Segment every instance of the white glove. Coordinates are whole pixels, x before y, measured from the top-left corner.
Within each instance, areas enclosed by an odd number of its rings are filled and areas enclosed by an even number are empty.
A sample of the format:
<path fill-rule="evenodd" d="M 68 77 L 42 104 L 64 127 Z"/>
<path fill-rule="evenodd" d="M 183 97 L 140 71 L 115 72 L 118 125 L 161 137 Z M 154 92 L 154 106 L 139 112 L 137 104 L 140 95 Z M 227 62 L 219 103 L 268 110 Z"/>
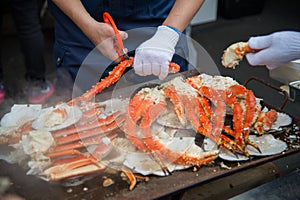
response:
<path fill-rule="evenodd" d="M 169 70 L 169 64 L 175 52 L 175 47 L 179 39 L 179 34 L 174 30 L 166 26 L 159 26 L 156 32 L 152 38 L 146 41 L 139 46 L 136 50 L 135 55 L 134 62 L 133 66 L 136 74 L 143 76 L 151 75 L 152 74 L 159 77 L 161 80 L 167 77 Z"/>
<path fill-rule="evenodd" d="M 250 53 L 246 54 L 246 58 L 251 65 L 265 65 L 269 69 L 273 69 L 281 65 L 289 62 L 296 59 L 300 58 L 300 32 L 290 31 L 281 31 L 283 32 L 278 32 L 265 36 L 251 37 L 248 42 L 250 47 L 259 51 L 255 53 Z"/>

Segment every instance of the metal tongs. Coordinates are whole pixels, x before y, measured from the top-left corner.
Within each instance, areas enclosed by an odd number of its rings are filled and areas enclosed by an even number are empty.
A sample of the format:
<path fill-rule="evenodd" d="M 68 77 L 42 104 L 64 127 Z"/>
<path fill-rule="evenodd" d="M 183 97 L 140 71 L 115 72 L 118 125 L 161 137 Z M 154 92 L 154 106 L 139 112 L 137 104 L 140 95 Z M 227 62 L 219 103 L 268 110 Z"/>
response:
<path fill-rule="evenodd" d="M 118 54 L 121 61 L 125 60 L 126 59 L 130 59 L 130 58 L 127 53 L 127 50 L 124 48 L 123 41 L 120 34 L 118 29 L 114 21 L 111 16 L 108 12 L 104 12 L 103 15 L 104 22 L 112 27 L 115 33 L 115 48 Z"/>

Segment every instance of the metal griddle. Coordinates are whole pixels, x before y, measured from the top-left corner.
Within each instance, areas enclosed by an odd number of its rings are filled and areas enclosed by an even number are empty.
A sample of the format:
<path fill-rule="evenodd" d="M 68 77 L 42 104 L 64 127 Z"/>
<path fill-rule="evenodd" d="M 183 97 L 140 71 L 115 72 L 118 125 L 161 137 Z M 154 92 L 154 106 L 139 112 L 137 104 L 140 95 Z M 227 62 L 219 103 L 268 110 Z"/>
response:
<path fill-rule="evenodd" d="M 300 167 L 300 147 L 293 149 L 289 149 L 282 153 L 277 155 L 261 157 L 256 157 L 250 161 L 230 162 L 217 159 L 215 164 L 204 166 L 196 171 L 191 168 L 186 170 L 174 172 L 172 175 L 164 177 L 150 176 L 149 182 L 139 182 L 133 191 L 129 191 L 127 182 L 121 179 L 120 172 L 112 173 L 105 172 L 81 177 L 73 178 L 74 182 L 82 179 L 86 179 L 82 184 L 75 186 L 66 186 L 66 181 L 51 183 L 42 180 L 34 176 L 26 176 L 26 170 L 15 164 L 9 164 L 4 161 L 0 160 L 0 177 L 8 177 L 11 181 L 11 185 L 6 192 L 16 194 L 29 200 L 50 200 L 69 199 L 69 200 L 86 199 L 175 199 L 183 196 L 188 197 L 190 193 L 197 191 L 202 199 L 214 197 L 225 199 L 248 190 L 291 172 Z M 107 188 L 102 186 L 103 180 L 108 177 L 112 179 L 116 182 Z M 231 169 L 225 169 L 220 167 L 219 163 L 223 161 L 226 165 L 231 167 Z M 292 116 L 294 125 L 300 126 L 300 120 Z M 189 71 L 185 76 L 191 76 L 198 73 Z M 101 94 L 103 98 L 110 95 L 109 91 L 105 94 Z M 276 109 L 281 112 L 282 107 Z"/>

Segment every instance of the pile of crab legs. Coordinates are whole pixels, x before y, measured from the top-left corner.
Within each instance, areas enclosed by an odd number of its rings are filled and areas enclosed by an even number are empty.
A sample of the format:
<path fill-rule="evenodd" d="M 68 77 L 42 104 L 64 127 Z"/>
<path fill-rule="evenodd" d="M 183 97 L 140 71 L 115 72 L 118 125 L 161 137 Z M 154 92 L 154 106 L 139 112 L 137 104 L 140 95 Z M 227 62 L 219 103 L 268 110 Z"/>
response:
<path fill-rule="evenodd" d="M 234 84 L 224 89 L 215 89 L 204 84 L 201 76 L 190 77 L 185 80 L 179 77 L 154 88 L 145 88 L 138 92 L 130 101 L 125 113 L 117 111 L 105 118 L 99 118 L 100 113 L 97 108 L 104 105 L 89 102 L 95 95 L 119 80 L 126 68 L 131 67 L 133 62 L 133 58 L 123 61 L 110 72 L 109 76 L 103 79 L 84 94 L 67 102 L 71 106 L 79 106 L 83 112 L 83 116 L 79 122 L 67 128 L 51 132 L 56 144 L 44 154 L 51 159 L 51 166 L 44 171 L 50 181 L 56 181 L 80 175 L 93 173 L 105 170 L 107 165 L 100 161 L 111 143 L 107 142 L 119 136 L 114 130 L 122 126 L 124 127 L 125 135 L 138 149 L 149 154 L 153 160 L 157 161 L 166 174 L 171 174 L 165 165 L 164 160 L 185 165 L 200 166 L 210 163 L 218 157 L 218 151 L 195 154 L 187 153 L 180 154 L 165 147 L 159 140 L 155 140 L 151 132 L 151 124 L 167 109 L 167 104 L 171 103 L 180 122 L 184 125 L 189 121 L 196 132 L 210 138 L 220 147 L 226 148 L 233 152 L 249 155 L 245 148 L 248 144 L 259 150 L 258 146 L 247 138 L 252 127 L 261 135 L 266 128 L 270 128 L 277 117 L 277 112 L 273 110 L 266 112 L 261 111 L 256 105 L 256 101 L 253 92 L 238 84 Z M 19 140 L 22 135 L 32 130 L 30 121 L 17 129 L 9 139 L 1 137 L 1 142 L 10 144 Z M 233 111 L 232 127 L 223 125 L 226 113 L 226 106 L 230 107 Z M 136 183 L 136 177 L 129 169 L 121 167 L 130 180 L 130 189 L 133 189 Z M 97 145 L 96 149 L 87 155 L 80 150 L 90 145 Z M 170 72 L 178 72 L 180 67 L 174 63 L 170 63 Z M 139 128 L 141 135 L 137 134 Z"/>
<path fill-rule="evenodd" d="M 248 153 L 244 150 L 247 143 L 258 149 L 258 147 L 247 138 L 252 124 L 261 135 L 264 131 L 264 126 L 271 127 L 272 123 L 276 118 L 276 111 L 271 110 L 266 113 L 259 110 L 256 105 L 255 97 L 253 92 L 240 85 L 234 85 L 225 90 L 215 90 L 206 86 L 201 86 L 201 77 L 192 77 L 185 80 L 178 79 L 179 83 L 175 83 L 171 81 L 161 85 L 154 89 L 144 89 L 137 93 L 131 100 L 127 108 L 125 116 L 118 111 L 104 119 L 96 117 L 100 114 L 93 103 L 91 107 L 87 106 L 90 99 L 105 88 L 114 83 L 119 79 L 126 68 L 131 66 L 133 59 L 122 62 L 112 71 L 108 77 L 102 80 L 91 89 L 81 96 L 74 99 L 67 103 L 70 105 L 79 105 L 83 111 L 83 116 L 80 123 L 64 129 L 51 132 L 55 140 L 55 144 L 45 155 L 51 158 L 52 166 L 44 171 L 48 175 L 50 180 L 54 181 L 103 170 L 107 167 L 99 161 L 110 143 L 105 142 L 104 138 L 111 140 L 119 136 L 112 131 L 116 129 L 124 123 L 126 137 L 140 150 L 144 152 L 148 152 L 161 166 L 165 173 L 170 173 L 164 164 L 163 160 L 167 159 L 172 162 L 188 165 L 200 166 L 209 163 L 214 160 L 217 156 L 216 152 L 202 156 L 185 154 L 180 155 L 164 147 L 164 145 L 153 139 L 151 135 L 151 124 L 166 108 L 168 97 L 173 104 L 174 111 L 182 124 L 186 124 L 187 118 L 191 123 L 195 131 L 208 137 L 214 141 L 220 146 L 236 152 L 241 152 L 248 156 Z M 224 125 L 225 111 L 226 104 L 233 109 L 233 129 Z M 20 139 L 20 133 L 24 134 L 32 129 L 29 122 L 25 124 L 16 131 L 16 136 L 9 139 L 6 143 L 11 143 Z M 99 145 L 94 152 L 87 156 L 77 149 L 96 144 Z M 134 186 L 136 181 L 133 175 L 124 168 L 123 169 L 130 178 Z M 137 126 L 141 129 L 142 137 L 137 136 Z M 172 71 L 178 71 L 179 66 L 173 65 Z M 232 137 L 222 134 L 223 132 L 228 134 Z M 186 86 L 181 91 L 182 85 Z M 68 155 L 73 155 L 70 157 L 65 157 Z M 83 166 L 87 166 L 83 171 Z M 181 88 L 177 86 L 181 84 Z M 215 109 L 211 106 L 214 105 Z"/>
<path fill-rule="evenodd" d="M 101 113 L 100 109 L 105 109 L 106 105 L 91 101 L 92 98 L 103 90 L 119 80 L 126 68 L 131 67 L 133 62 L 133 56 L 131 58 L 123 61 L 110 72 L 108 77 L 103 79 L 84 94 L 67 102 L 68 106 L 79 107 L 82 112 L 80 120 L 74 124 L 62 129 L 50 131 L 55 143 L 45 152 L 43 152 L 44 158 L 50 159 L 50 165 L 43 171 L 42 176 L 46 176 L 45 180 L 53 181 L 57 181 L 73 177 L 104 171 L 107 167 L 107 163 L 100 160 L 106 156 L 108 151 L 112 145 L 111 141 L 118 136 L 120 131 L 116 131 L 124 122 L 126 118 L 122 112 L 118 110 L 105 117 L 100 117 Z M 21 141 L 22 137 L 32 131 L 37 131 L 32 127 L 33 119 L 14 129 L 9 135 L 0 135 L 0 144 L 14 145 Z M 121 169 L 127 176 L 130 182 L 130 189 L 133 189 L 136 183 L 136 178 L 143 180 L 148 178 L 134 174 L 127 168 L 124 165 Z M 170 63 L 169 68 L 169 72 L 174 73 L 179 71 L 180 67 L 174 63 Z M 65 110 L 58 107 L 53 110 L 53 113 L 63 116 L 67 115 Z M 86 150 L 90 146 L 98 146 L 91 152 Z M 31 159 L 35 160 L 36 155 L 32 155 Z"/>

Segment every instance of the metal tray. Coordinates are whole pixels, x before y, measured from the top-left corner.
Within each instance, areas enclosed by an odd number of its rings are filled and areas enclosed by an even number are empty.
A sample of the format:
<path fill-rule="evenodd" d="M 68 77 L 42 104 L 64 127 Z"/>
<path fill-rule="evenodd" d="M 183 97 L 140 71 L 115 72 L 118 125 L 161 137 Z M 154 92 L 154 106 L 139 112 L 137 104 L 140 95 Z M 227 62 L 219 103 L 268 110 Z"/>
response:
<path fill-rule="evenodd" d="M 6 192 L 16 194 L 30 200 L 47 200 L 67 199 L 71 200 L 84 199 L 157 199 L 174 199 L 182 197 L 183 194 L 191 193 L 195 189 L 199 192 L 203 192 L 201 197 L 213 197 L 213 194 L 218 195 L 224 199 L 243 192 L 281 176 L 299 168 L 300 164 L 300 147 L 295 147 L 287 150 L 280 154 L 271 156 L 261 157 L 257 157 L 249 161 L 233 162 L 217 160 L 215 164 L 204 166 L 196 171 L 189 169 L 181 171 L 175 171 L 172 175 L 164 177 L 150 176 L 149 182 L 140 182 L 133 191 L 129 191 L 127 182 L 122 180 L 119 172 L 115 173 L 109 173 L 105 172 L 83 177 L 78 177 L 76 181 L 83 178 L 86 179 L 82 184 L 75 186 L 67 186 L 64 181 L 60 182 L 50 183 L 42 180 L 34 176 L 27 176 L 26 171 L 19 166 L 9 164 L 4 161 L 0 161 L 0 177 L 8 177 L 11 181 L 11 185 Z M 108 187 L 103 187 L 102 183 L 105 177 L 112 178 L 116 183 Z M 292 116 L 294 125 L 300 126 L 300 120 Z M 212 192 L 208 193 L 200 188 L 205 188 L 208 184 Z M 224 162 L 230 169 L 221 168 L 219 162 Z M 195 75 L 195 73 L 188 72 L 187 76 Z M 282 111 L 282 105 L 277 111 Z M 286 131 L 285 134 L 291 134 Z"/>
<path fill-rule="evenodd" d="M 300 102 L 300 81 L 292 81 L 294 82 L 290 82 L 289 85 L 289 95 L 291 100 L 294 101 Z"/>

